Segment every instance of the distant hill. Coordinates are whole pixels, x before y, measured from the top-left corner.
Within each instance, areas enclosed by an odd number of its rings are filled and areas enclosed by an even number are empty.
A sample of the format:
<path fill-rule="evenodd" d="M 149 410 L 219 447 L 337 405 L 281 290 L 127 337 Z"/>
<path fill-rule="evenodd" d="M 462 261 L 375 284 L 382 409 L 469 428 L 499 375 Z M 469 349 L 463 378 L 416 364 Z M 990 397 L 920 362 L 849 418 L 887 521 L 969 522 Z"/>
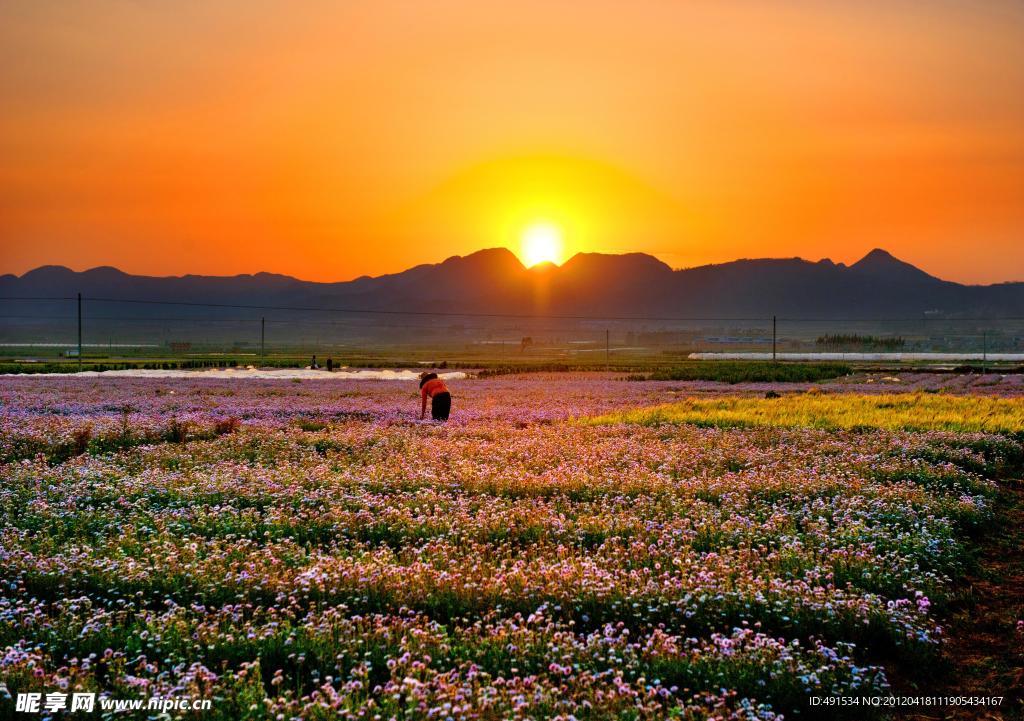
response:
<path fill-rule="evenodd" d="M 498 247 L 393 274 L 333 283 L 316 283 L 268 273 L 222 277 L 190 275 L 178 277 L 133 276 L 108 266 L 77 273 L 61 266 L 44 266 L 19 276 L 0 276 L 0 296 L 67 296 L 80 292 L 87 297 L 240 305 L 347 308 L 359 310 L 634 317 L 819 317 L 907 317 L 1024 316 L 1024 283 L 972 286 L 938 279 L 878 248 L 853 265 L 790 259 L 755 259 L 677 270 L 642 252 L 619 255 L 579 253 L 559 267 L 550 264 L 526 269 L 512 252 Z M 158 316 L 170 313 L 200 317 L 239 310 L 133 305 L 133 314 Z M 44 304 L 18 303 L 18 315 L 51 313 Z"/>

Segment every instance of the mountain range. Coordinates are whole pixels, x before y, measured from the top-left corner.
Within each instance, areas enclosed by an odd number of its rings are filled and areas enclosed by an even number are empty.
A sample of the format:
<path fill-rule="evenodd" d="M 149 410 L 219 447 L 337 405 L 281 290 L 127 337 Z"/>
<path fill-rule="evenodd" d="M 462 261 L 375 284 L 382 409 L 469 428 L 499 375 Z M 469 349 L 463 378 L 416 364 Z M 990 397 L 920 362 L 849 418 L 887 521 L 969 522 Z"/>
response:
<path fill-rule="evenodd" d="M 510 250 L 497 248 L 449 258 L 440 263 L 419 265 L 399 273 L 332 283 L 312 282 L 272 273 L 219 276 L 152 277 L 127 274 L 111 266 L 76 272 L 61 266 L 44 266 L 20 275 L 0 275 L 0 298 L 70 296 L 81 293 L 86 297 L 232 305 L 455 313 L 631 317 L 852 317 L 999 317 L 1024 315 L 1024 282 L 970 286 L 936 278 L 878 248 L 850 266 L 827 259 L 815 262 L 799 259 L 749 259 L 678 270 L 647 254 L 578 253 L 559 267 L 548 263 L 526 268 Z M 19 315 L 44 314 L 45 304 L 17 303 Z M 166 305 L 134 305 L 133 313 L 167 314 Z M 181 306 L 195 317 L 224 311 Z"/>

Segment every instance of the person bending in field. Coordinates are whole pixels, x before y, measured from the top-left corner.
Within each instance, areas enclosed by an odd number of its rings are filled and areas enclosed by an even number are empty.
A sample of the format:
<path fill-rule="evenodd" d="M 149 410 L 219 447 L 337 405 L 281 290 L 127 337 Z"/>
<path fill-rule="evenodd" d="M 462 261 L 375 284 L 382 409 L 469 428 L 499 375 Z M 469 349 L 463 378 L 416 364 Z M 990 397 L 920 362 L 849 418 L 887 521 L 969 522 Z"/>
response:
<path fill-rule="evenodd" d="M 444 381 L 440 379 L 436 373 L 426 372 L 420 374 L 421 408 L 420 420 L 425 418 L 428 396 L 431 400 L 431 412 L 433 420 L 447 421 L 450 415 L 451 401 L 451 395 Z"/>

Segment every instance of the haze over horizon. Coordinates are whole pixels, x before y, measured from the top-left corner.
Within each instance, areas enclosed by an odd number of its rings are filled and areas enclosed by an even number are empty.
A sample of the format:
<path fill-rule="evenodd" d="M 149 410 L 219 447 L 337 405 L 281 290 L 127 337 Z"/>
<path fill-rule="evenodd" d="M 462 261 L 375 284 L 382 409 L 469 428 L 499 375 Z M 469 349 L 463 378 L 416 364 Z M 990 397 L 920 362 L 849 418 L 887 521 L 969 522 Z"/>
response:
<path fill-rule="evenodd" d="M 825 258 L 850 264 L 878 246 L 938 277 L 971 284 L 1021 280 L 1024 259 L 1024 4 L 1011 0 L 835 3 L 747 1 L 735 3 L 595 0 L 582 9 L 570 0 L 526 0 L 513 6 L 457 0 L 341 4 L 310 0 L 279 6 L 231 0 L 166 4 L 96 0 L 14 0 L 0 5 L 0 155 L 0 272 L 21 273 L 47 263 L 81 269 L 105 265 L 144 275 L 279 273 L 322 282 L 385 274 L 498 245 L 531 257 L 564 260 L 578 251 L 649 253 L 676 269 L 745 258 Z"/>

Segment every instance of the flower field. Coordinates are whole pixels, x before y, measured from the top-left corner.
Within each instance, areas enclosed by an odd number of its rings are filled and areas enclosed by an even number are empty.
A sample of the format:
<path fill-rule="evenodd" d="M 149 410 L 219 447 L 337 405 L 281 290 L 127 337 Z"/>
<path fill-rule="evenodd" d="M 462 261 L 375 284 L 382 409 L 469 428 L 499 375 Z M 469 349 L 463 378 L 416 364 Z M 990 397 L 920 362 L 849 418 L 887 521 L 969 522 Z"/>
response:
<path fill-rule="evenodd" d="M 876 386 L 836 385 L 834 394 L 802 393 L 763 401 L 764 386 L 619 381 L 583 375 L 455 381 L 451 423 L 419 423 L 415 385 L 380 381 L 248 382 L 0 378 L 0 693 L 86 689 L 117 697 L 190 695 L 215 700 L 203 719 L 711 719 L 834 718 L 842 709 L 809 707 L 808 696 L 886 694 L 893 676 L 926 675 L 942 664 L 944 613 L 974 562 L 973 546 L 996 512 L 999 474 L 1023 460 L 1021 399 L 955 395 L 867 396 Z M 0 716 L 12 703 L 0 697 Z"/>

